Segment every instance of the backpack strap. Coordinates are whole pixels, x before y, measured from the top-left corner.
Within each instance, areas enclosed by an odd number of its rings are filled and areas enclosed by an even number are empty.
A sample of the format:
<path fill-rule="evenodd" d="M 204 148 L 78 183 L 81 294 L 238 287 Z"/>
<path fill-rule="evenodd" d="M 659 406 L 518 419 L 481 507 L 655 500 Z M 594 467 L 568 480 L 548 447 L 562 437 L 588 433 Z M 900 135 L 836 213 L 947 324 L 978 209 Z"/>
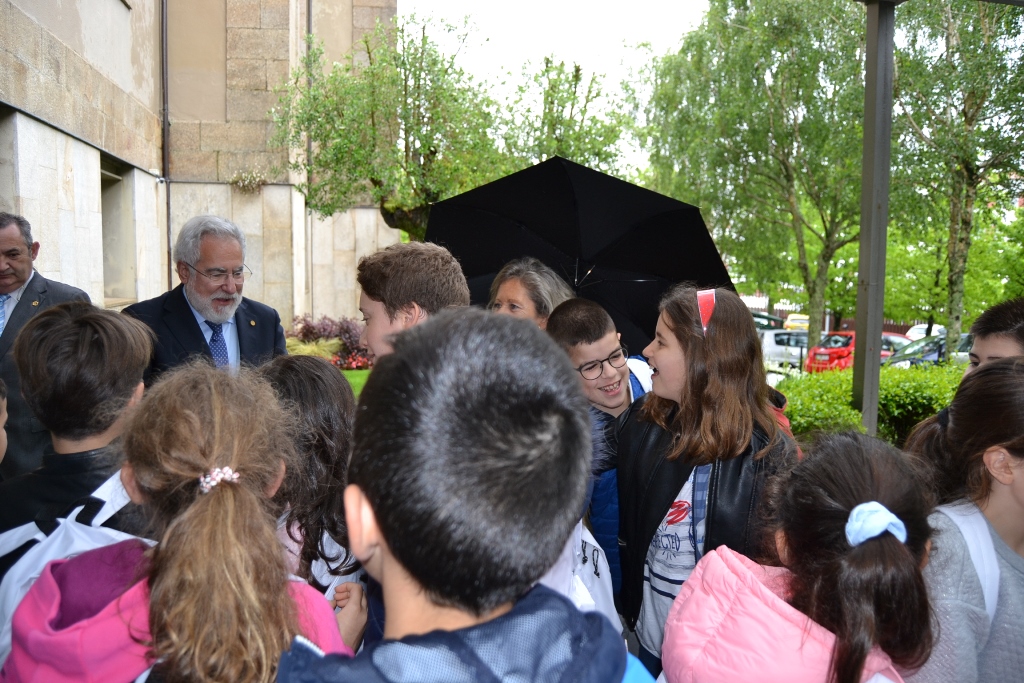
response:
<path fill-rule="evenodd" d="M 966 505 L 942 505 L 936 509 L 944 514 L 955 523 L 964 539 L 973 565 L 980 581 L 990 625 L 994 619 L 996 610 L 1000 577 L 1000 572 L 994 545 L 988 524 L 983 514 L 977 506 L 972 504 Z"/>

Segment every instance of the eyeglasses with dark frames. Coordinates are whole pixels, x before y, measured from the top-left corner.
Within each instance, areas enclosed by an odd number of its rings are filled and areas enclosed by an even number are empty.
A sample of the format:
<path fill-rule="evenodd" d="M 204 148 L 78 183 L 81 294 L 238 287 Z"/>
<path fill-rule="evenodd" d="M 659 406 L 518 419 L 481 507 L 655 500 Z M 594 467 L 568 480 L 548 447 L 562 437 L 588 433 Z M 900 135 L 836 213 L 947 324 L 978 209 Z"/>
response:
<path fill-rule="evenodd" d="M 205 272 L 199 270 L 193 265 L 183 261 L 182 262 L 198 274 L 207 278 L 217 285 L 222 286 L 227 283 L 229 276 L 237 284 L 241 284 L 254 274 L 244 263 L 242 267 L 231 272 L 218 268 L 209 270 Z"/>
<path fill-rule="evenodd" d="M 599 378 L 603 371 L 603 364 L 607 362 L 610 367 L 617 369 L 623 367 L 626 363 L 628 355 L 627 349 L 625 345 L 621 345 L 618 349 L 605 359 L 591 361 L 583 364 L 575 369 L 584 379 L 591 380 Z"/>

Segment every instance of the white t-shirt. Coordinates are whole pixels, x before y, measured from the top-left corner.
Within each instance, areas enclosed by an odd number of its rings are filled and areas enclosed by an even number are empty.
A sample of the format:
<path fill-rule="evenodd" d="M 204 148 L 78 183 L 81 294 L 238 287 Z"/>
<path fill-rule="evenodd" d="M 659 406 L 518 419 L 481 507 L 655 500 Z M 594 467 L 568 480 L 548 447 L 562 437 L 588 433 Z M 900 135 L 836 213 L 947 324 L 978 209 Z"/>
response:
<path fill-rule="evenodd" d="M 691 516 L 693 495 L 694 477 L 692 472 L 654 534 L 645 560 L 643 598 L 636 628 L 638 640 L 645 650 L 660 657 L 666 621 L 673 602 L 678 594 L 684 581 L 690 576 L 696 563 L 696 547 L 704 548 L 704 521 L 698 523 L 694 539 Z"/>

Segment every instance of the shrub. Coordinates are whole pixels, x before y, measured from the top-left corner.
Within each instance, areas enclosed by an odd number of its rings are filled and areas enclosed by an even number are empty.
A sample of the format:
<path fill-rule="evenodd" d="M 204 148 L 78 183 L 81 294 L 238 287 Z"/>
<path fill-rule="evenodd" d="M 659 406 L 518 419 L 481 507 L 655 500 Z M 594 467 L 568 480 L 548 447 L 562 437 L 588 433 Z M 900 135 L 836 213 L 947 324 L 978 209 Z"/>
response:
<path fill-rule="evenodd" d="M 286 339 L 286 349 L 290 355 L 312 356 L 316 356 L 330 360 L 335 356 L 342 352 L 342 342 L 338 339 L 319 339 L 314 341 L 304 342 L 295 337 L 290 337 Z"/>
<path fill-rule="evenodd" d="M 342 321 L 333 319 L 327 316 L 323 316 L 318 320 L 314 320 L 310 314 L 304 314 L 293 319 L 294 336 L 303 342 L 314 342 L 320 340 L 341 338 L 341 331 Z"/>
<path fill-rule="evenodd" d="M 963 375 L 964 366 L 955 363 L 929 366 L 924 365 L 908 368 L 883 367 L 881 371 L 879 406 L 879 435 L 901 448 L 913 426 L 950 404 Z"/>
<path fill-rule="evenodd" d="M 834 371 L 829 372 L 801 375 L 785 379 L 777 387 L 788 399 L 786 414 L 790 420 L 794 435 L 805 435 L 820 431 L 838 431 L 846 429 L 862 430 L 860 413 L 850 405 L 852 388 L 852 371 Z"/>
<path fill-rule="evenodd" d="M 933 415 L 950 403 L 962 376 L 964 366 L 955 364 L 920 366 L 906 369 L 889 367 L 882 367 L 880 381 L 878 435 L 898 446 L 902 445 L 913 426 L 922 420 Z M 785 379 L 777 388 L 788 398 L 787 414 L 795 435 L 806 435 L 819 431 L 835 431 L 845 429 L 862 429 L 860 413 L 851 406 L 852 382 L 852 368 L 848 370 L 809 374 Z"/>
<path fill-rule="evenodd" d="M 350 318 L 334 319 L 324 315 L 317 321 L 307 314 L 302 316 L 296 316 L 293 321 L 294 331 L 286 340 L 287 351 L 294 355 L 314 355 L 328 359 L 339 368 L 347 370 L 366 369 L 372 367 L 372 362 L 364 350 L 359 347 L 359 341 L 363 328 L 362 324 Z"/>

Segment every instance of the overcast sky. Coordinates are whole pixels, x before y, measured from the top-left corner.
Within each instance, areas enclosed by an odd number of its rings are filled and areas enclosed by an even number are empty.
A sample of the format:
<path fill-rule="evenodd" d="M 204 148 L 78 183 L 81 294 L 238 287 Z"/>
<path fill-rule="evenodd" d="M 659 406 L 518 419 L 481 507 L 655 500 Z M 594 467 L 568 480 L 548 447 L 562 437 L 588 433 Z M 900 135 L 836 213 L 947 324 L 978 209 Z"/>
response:
<path fill-rule="evenodd" d="M 658 55 L 678 46 L 682 35 L 699 24 L 707 8 L 707 0 L 651 0 L 630 2 L 601 0 L 517 0 L 513 3 L 490 0 L 398 0 L 399 11 L 402 15 L 433 16 L 456 24 L 468 16 L 474 29 L 462 66 L 480 78 L 495 78 L 508 71 L 518 74 L 523 63 L 529 60 L 538 63 L 549 54 L 618 80 L 626 75 L 629 67 L 638 67 L 643 62 L 632 46 L 648 42 Z"/>
<path fill-rule="evenodd" d="M 637 44 L 647 43 L 654 54 L 660 55 L 677 48 L 684 34 L 699 25 L 707 8 L 707 0 L 635 0 L 631 2 L 600 0 L 517 0 L 511 3 L 492 0 L 398 0 L 399 14 L 442 19 L 457 25 L 468 16 L 472 30 L 469 41 L 460 54 L 459 64 L 478 79 L 492 85 L 492 91 L 498 98 L 510 96 L 500 85 L 509 71 L 518 80 L 523 64 L 529 61 L 538 66 L 547 55 L 582 66 L 586 74 L 597 73 L 605 76 L 605 93 L 617 92 L 619 83 L 647 63 L 650 54 L 636 49 Z M 628 154 L 630 165 L 639 162 L 636 149 Z"/>

